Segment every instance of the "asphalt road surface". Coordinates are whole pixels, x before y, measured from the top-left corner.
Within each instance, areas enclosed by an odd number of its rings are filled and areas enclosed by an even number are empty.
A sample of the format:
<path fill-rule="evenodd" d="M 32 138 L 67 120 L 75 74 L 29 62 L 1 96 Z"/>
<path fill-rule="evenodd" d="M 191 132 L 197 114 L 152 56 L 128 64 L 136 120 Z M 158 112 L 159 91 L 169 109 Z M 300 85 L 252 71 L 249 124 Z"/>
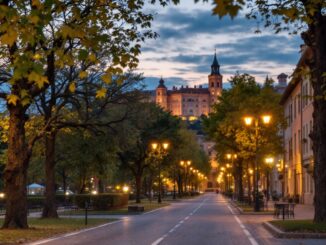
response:
<path fill-rule="evenodd" d="M 141 215 L 136 215 L 108 224 L 98 227 L 72 233 L 63 236 L 32 243 L 34 245 L 44 244 L 55 245 L 72 245 L 76 244 L 87 245 L 100 245 L 104 244 L 121 245 L 218 245 L 279 245 L 283 244 L 290 245 L 326 245 L 326 240 L 306 240 L 284 239 L 277 239 L 273 237 L 262 227 L 261 222 L 258 217 L 240 216 L 229 206 L 227 201 L 220 195 L 213 193 L 209 193 L 194 199 L 177 202 L 169 206 Z"/>

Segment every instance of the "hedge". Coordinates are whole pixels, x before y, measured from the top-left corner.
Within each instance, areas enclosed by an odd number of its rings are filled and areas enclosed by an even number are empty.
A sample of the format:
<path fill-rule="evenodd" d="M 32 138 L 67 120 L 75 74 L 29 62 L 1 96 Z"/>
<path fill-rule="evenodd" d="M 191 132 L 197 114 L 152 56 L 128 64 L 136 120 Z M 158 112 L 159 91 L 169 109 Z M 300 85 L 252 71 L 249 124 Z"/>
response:
<path fill-rule="evenodd" d="M 76 205 L 80 208 L 85 208 L 85 203 L 87 202 L 89 206 L 95 210 L 107 210 L 123 206 L 128 204 L 128 200 L 129 198 L 128 194 L 115 193 L 111 193 L 109 194 L 99 194 L 95 195 L 89 194 L 85 194 L 75 195 L 75 205 Z"/>
<path fill-rule="evenodd" d="M 95 210 L 105 210 L 112 209 L 123 206 L 128 204 L 129 196 L 128 194 L 116 193 L 106 193 L 104 194 L 99 194 L 95 195 L 89 194 L 67 195 L 56 195 L 56 203 L 58 206 L 63 205 L 75 205 L 81 208 L 85 208 L 85 201 Z M 45 196 L 27 196 L 28 209 L 35 208 L 42 208 L 44 204 Z M 0 200 L 0 208 L 5 208 L 5 198 Z"/>

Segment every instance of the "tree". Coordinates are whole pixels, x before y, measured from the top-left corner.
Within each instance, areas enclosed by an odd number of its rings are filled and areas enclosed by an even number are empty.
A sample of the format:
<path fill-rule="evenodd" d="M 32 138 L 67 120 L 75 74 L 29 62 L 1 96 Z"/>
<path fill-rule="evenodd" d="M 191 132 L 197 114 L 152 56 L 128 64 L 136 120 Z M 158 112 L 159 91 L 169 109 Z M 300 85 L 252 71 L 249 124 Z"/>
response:
<path fill-rule="evenodd" d="M 171 150 L 168 160 L 170 164 L 169 174 L 173 179 L 177 177 L 177 182 L 179 193 L 179 195 L 182 195 L 184 185 L 183 184 L 185 180 L 185 175 L 184 171 L 180 165 L 180 161 L 191 161 L 192 163 L 191 167 L 197 170 L 206 175 L 210 172 L 210 163 L 208 157 L 198 144 L 198 140 L 194 131 L 187 129 L 185 124 L 178 130 L 178 143 Z M 201 123 L 200 121 L 196 122 L 196 126 Z"/>
<path fill-rule="evenodd" d="M 138 109 L 134 117 L 123 126 L 121 128 L 125 136 L 120 138 L 120 150 L 118 153 L 121 163 L 125 168 L 128 168 L 134 177 L 136 189 L 136 202 L 140 204 L 140 197 L 141 193 L 142 181 L 144 170 L 148 168 L 153 162 L 148 159 L 150 156 L 150 143 L 154 140 L 168 140 L 172 146 L 174 143 L 174 138 L 176 138 L 177 130 L 179 127 L 179 119 L 164 111 L 163 109 L 152 103 L 144 103 L 146 102 L 135 105 Z"/>
<path fill-rule="evenodd" d="M 266 27 L 272 26 L 277 33 L 283 30 L 295 33 L 299 31 L 306 30 L 301 33 L 301 36 L 307 46 L 309 55 L 306 57 L 304 67 L 299 68 L 303 70 L 299 75 L 309 73 L 310 79 L 314 92 L 313 103 L 314 107 L 313 120 L 313 132 L 310 136 L 313 142 L 314 162 L 314 171 L 315 193 L 319 193 L 314 198 L 315 213 L 314 222 L 326 222 L 326 156 L 325 152 L 326 146 L 326 110 L 326 102 L 325 98 L 326 92 L 326 17 L 326 1 L 322 0 L 295 0 L 283 1 L 261 0 L 248 1 L 238 0 L 234 1 L 214 0 L 214 4 L 213 13 L 221 17 L 229 15 L 233 18 L 242 10 L 247 11 L 246 17 L 263 21 Z M 194 1 L 199 3 L 199 0 Z M 307 67 L 308 71 L 304 68 Z"/>
<path fill-rule="evenodd" d="M 204 129 L 215 142 L 217 151 L 217 156 L 220 162 L 225 162 L 226 158 L 226 154 L 232 153 L 238 156 L 234 163 L 234 168 L 233 173 L 236 180 L 237 197 L 242 200 L 243 190 L 242 180 L 243 178 L 243 169 L 246 168 L 245 163 L 252 160 L 257 154 L 262 158 L 267 154 L 277 154 L 281 152 L 281 137 L 277 134 L 284 124 L 283 110 L 279 103 L 279 96 L 273 89 L 271 82 L 267 81 L 262 87 L 257 83 L 253 77 L 247 74 L 237 74 L 229 80 L 232 86 L 230 90 L 223 90 L 218 103 L 215 105 L 214 110 L 209 117 L 204 120 Z M 259 134 L 259 148 L 256 149 L 255 138 L 252 129 L 244 127 L 243 117 L 247 115 L 259 116 L 266 113 L 272 114 L 274 124 L 267 127 L 260 127 L 261 134 Z"/>
<path fill-rule="evenodd" d="M 112 76 L 117 73 L 121 73 L 124 67 L 134 68 L 137 64 L 137 56 L 140 52 L 140 43 L 147 38 L 152 38 L 157 35 L 149 30 L 153 15 L 142 13 L 143 1 L 90 1 L 80 0 L 76 1 L 36 0 L 31 1 L 21 0 L 17 1 L 3 0 L 0 4 L 0 58 L 2 66 L 0 77 L 0 98 L 6 100 L 9 117 L 8 158 L 4 175 L 5 191 L 7 199 L 5 220 L 3 226 L 5 228 L 27 228 L 26 177 L 33 146 L 36 140 L 44 134 L 46 127 L 30 139 L 26 140 L 25 125 L 29 118 L 27 114 L 28 109 L 36 97 L 56 83 L 56 70 L 75 64 L 77 65 L 88 60 L 93 62 L 93 68 L 104 72 L 102 79 L 103 83 L 109 83 Z M 101 66 L 97 61 L 97 53 L 104 50 L 107 55 L 107 65 Z M 81 71 L 78 76 L 82 78 L 88 75 L 87 71 Z M 103 94 L 103 90 L 99 88 L 99 95 Z M 159 0 L 163 4 L 167 2 L 163 0 Z"/>
<path fill-rule="evenodd" d="M 58 80 L 57 84 L 53 85 L 50 90 L 43 93 L 37 98 L 35 103 L 38 112 L 42 115 L 44 124 L 46 131 L 44 135 L 45 161 L 45 171 L 46 175 L 45 188 L 45 200 L 42 215 L 43 218 L 47 217 L 56 218 L 58 217 L 56 209 L 55 198 L 55 147 L 56 135 L 62 129 L 68 127 L 80 127 L 91 131 L 100 130 L 100 128 L 110 127 L 126 119 L 128 114 L 128 107 L 122 108 L 122 105 L 135 102 L 143 98 L 136 88 L 141 80 L 141 76 L 129 73 L 124 75 L 122 79 L 120 75 L 112 79 L 112 82 L 103 86 L 100 82 L 100 78 L 104 75 L 95 71 L 89 72 L 89 76 L 84 79 L 78 79 L 78 74 L 80 70 L 73 67 L 58 74 Z M 111 118 L 107 114 L 112 111 L 108 108 L 118 104 L 120 105 L 121 115 Z M 101 85 L 101 89 L 105 89 L 105 93 L 98 100 L 98 90 Z M 68 118 L 64 115 L 69 111 L 76 115 L 72 118 Z M 70 89 L 73 84 L 73 91 Z M 68 111 L 67 108 L 73 108 Z"/>

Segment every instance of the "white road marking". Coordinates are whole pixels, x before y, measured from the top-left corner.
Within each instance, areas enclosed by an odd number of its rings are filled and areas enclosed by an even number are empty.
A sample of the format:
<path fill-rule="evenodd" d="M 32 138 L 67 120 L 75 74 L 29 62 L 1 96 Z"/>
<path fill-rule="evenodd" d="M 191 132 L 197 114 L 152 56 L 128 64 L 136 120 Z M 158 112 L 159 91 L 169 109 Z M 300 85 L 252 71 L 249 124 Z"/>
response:
<path fill-rule="evenodd" d="M 120 220 L 109 223 L 104 224 L 90 228 L 81 230 L 77 232 L 74 232 L 59 236 L 56 237 L 43 240 L 34 242 L 33 243 L 29 243 L 29 245 L 38 245 L 43 244 L 64 238 L 76 235 L 93 230 L 107 226 L 122 222 L 123 221 L 127 219 L 123 219 L 121 220 Z"/>
<path fill-rule="evenodd" d="M 165 237 L 162 237 L 156 240 L 156 241 L 151 244 L 152 245 L 157 245 L 162 241 L 163 241 Z"/>
<path fill-rule="evenodd" d="M 241 221 L 236 215 L 230 206 L 229 205 L 227 206 L 230 211 L 239 225 L 242 229 L 244 233 L 247 237 L 252 245 L 259 245 L 258 243 L 253 237 L 250 232 L 246 228 Z"/>
<path fill-rule="evenodd" d="M 177 228 L 182 225 L 180 224 L 178 224 L 173 227 L 175 228 Z"/>
<path fill-rule="evenodd" d="M 154 209 L 154 210 L 143 213 L 142 215 L 144 215 L 156 212 L 164 208 L 170 207 L 168 206 L 163 206 L 163 207 L 156 209 Z"/>
<path fill-rule="evenodd" d="M 168 233 L 159 238 L 150 245 L 157 245 L 163 241 L 168 235 L 170 233 L 172 233 L 179 227 L 195 213 L 201 208 L 204 203 L 209 198 L 205 198 L 195 210 L 194 210 L 187 216 L 177 224 L 170 230 L 169 231 Z"/>

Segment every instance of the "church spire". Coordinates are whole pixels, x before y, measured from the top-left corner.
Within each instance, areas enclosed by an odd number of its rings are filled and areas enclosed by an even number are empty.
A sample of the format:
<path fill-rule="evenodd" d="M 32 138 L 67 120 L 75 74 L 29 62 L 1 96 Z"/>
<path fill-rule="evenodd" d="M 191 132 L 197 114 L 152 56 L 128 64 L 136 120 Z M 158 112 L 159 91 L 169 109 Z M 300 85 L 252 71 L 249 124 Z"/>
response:
<path fill-rule="evenodd" d="M 219 70 L 220 66 L 217 60 L 216 51 L 215 49 L 215 53 L 212 65 L 211 66 L 211 75 L 220 75 L 220 71 Z"/>

